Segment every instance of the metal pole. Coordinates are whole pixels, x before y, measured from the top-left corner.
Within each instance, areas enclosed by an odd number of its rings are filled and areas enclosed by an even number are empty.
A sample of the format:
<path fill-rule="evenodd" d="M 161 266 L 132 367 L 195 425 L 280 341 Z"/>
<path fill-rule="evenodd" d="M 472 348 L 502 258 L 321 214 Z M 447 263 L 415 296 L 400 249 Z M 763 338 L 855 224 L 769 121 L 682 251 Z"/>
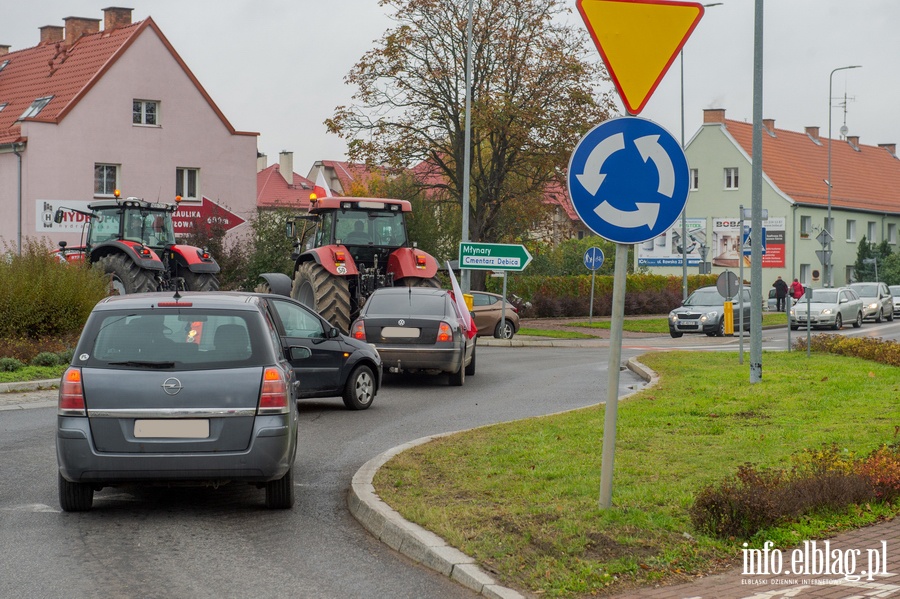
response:
<path fill-rule="evenodd" d="M 507 271 L 503 270 L 503 275 L 502 303 L 501 322 L 501 330 L 505 335 L 506 326 L 507 318 L 506 320 L 507 292 Z"/>
<path fill-rule="evenodd" d="M 592 316 L 594 296 L 595 283 L 596 269 L 592 269 L 591 286 L 590 302 L 589 315 L 589 324 L 592 324 Z"/>
<path fill-rule="evenodd" d="M 611 508 L 612 494 L 618 396 L 619 378 L 619 363 L 621 358 L 628 251 L 628 245 L 616 243 L 616 258 L 614 274 L 614 284 L 611 319 L 608 370 L 608 384 L 604 418 L 604 426 L 601 465 L 601 475 L 599 505 L 601 509 Z"/>
<path fill-rule="evenodd" d="M 841 70 L 860 68 L 861 65 L 852 65 L 838 68 L 831 71 L 829 78 L 828 140 L 827 199 L 827 213 L 825 229 L 828 234 L 826 237 L 827 242 L 826 253 L 826 283 L 828 287 L 834 287 L 833 270 L 832 243 L 831 218 L 832 198 L 831 200 L 833 186 L 831 169 L 832 159 L 832 152 L 831 148 L 832 142 L 832 86 L 834 73 Z"/>
<path fill-rule="evenodd" d="M 686 202 L 681 214 L 682 233 L 681 238 L 682 249 L 683 301 L 687 301 L 688 293 L 687 256 L 687 227 L 686 210 L 687 206 Z M 685 144 L 684 105 L 684 71 L 683 48 L 680 52 L 681 84 L 681 146 L 683 151 Z"/>
<path fill-rule="evenodd" d="M 743 296 L 744 272 L 743 237 L 744 221 L 744 209 L 742 203 L 739 207 L 740 211 L 739 228 L 739 280 L 740 278 L 739 288 L 739 364 L 743 365 L 744 361 L 744 345 L 743 340 L 744 322 Z"/>
<path fill-rule="evenodd" d="M 467 42 L 466 58 L 465 93 L 464 169 L 463 178 L 462 201 L 462 231 L 461 242 L 469 242 L 470 181 L 471 155 L 471 92 L 472 58 L 473 0 L 469 0 L 468 7 Z M 469 270 L 461 268 L 461 281 L 462 291 L 466 294 L 471 288 Z"/>
<path fill-rule="evenodd" d="M 762 229 L 762 99 L 763 81 L 763 0 L 755 0 L 753 114 L 752 171 L 751 200 L 751 227 L 756 235 L 761 235 Z M 761 305 L 762 289 L 761 285 L 762 275 L 762 243 L 758 242 L 752 245 L 751 255 L 751 338 L 750 383 L 762 382 L 762 339 L 761 328 L 762 322 Z"/>

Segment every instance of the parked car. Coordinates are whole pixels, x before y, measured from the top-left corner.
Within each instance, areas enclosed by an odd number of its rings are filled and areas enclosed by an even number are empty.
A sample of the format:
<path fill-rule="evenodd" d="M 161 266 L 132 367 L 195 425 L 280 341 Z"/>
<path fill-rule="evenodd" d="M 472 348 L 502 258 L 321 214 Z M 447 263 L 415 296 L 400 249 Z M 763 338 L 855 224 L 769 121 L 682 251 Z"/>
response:
<path fill-rule="evenodd" d="M 893 312 L 894 316 L 900 315 L 900 285 L 893 285 L 889 287 L 893 300 Z"/>
<path fill-rule="evenodd" d="M 370 344 L 355 339 L 343 333 L 310 308 L 290 298 L 280 295 L 263 295 L 275 323 L 284 348 L 293 348 L 287 358 L 294 369 L 298 382 L 297 399 L 337 396 L 341 396 L 346 407 L 352 410 L 362 410 L 370 407 L 381 386 L 382 374 L 382 360 L 377 350 Z M 295 348 L 306 348 L 300 352 Z"/>
<path fill-rule="evenodd" d="M 295 372 L 287 360 L 264 298 L 246 293 L 137 293 L 106 298 L 93 308 L 77 344 L 73 359 L 60 382 L 56 440 L 58 464 L 59 503 L 64 511 L 84 511 L 92 508 L 94 492 L 104 487 L 128 484 L 202 484 L 217 486 L 230 482 L 242 482 L 264 487 L 267 507 L 286 509 L 294 505 L 293 466 L 297 449 L 298 420 Z M 308 353 L 307 347 L 287 348 L 295 355 Z"/>
<path fill-rule="evenodd" d="M 468 318 L 459 314 L 456 305 L 448 291 L 434 288 L 400 286 L 379 288 L 369 297 L 358 318 L 351 327 L 351 337 L 373 344 L 381 355 L 384 368 L 394 372 L 413 372 L 424 371 L 449 373 L 451 385 L 462 386 L 466 376 L 475 375 L 476 353 L 476 338 L 467 328 Z"/>
<path fill-rule="evenodd" d="M 892 295 L 887 285 L 881 282 L 862 282 L 849 284 L 849 287 L 857 293 L 864 303 L 863 314 L 864 319 L 874 319 L 876 323 L 880 323 L 885 319 L 892 321 L 894 316 L 894 304 Z"/>
<path fill-rule="evenodd" d="M 684 302 L 682 306 L 670 312 L 668 318 L 670 334 L 673 338 L 679 338 L 685 333 L 704 333 L 710 336 L 724 336 L 725 332 L 724 304 L 726 300 L 718 291 L 714 285 L 695 290 Z M 750 330 L 751 299 L 749 287 L 743 287 L 741 292 L 743 296 L 743 314 L 744 330 Z M 733 324 L 735 329 L 739 329 L 741 296 L 737 293 L 732 299 Z"/>
<path fill-rule="evenodd" d="M 520 325 L 520 320 L 517 308 L 507 299 L 505 307 L 505 321 L 503 317 L 503 295 L 485 292 L 472 291 L 473 303 L 472 313 L 474 317 L 478 335 L 492 335 L 497 338 L 504 339 L 510 339 L 518 332 Z"/>
<path fill-rule="evenodd" d="M 853 289 L 848 287 L 816 289 L 807 288 L 807 294 L 812 293 L 808 300 L 806 295 L 794 304 L 790 311 L 790 326 L 792 331 L 808 325 L 813 328 L 829 327 L 836 330 L 841 329 L 844 322 L 851 322 L 856 329 L 862 325 L 864 314 L 864 303 Z"/>

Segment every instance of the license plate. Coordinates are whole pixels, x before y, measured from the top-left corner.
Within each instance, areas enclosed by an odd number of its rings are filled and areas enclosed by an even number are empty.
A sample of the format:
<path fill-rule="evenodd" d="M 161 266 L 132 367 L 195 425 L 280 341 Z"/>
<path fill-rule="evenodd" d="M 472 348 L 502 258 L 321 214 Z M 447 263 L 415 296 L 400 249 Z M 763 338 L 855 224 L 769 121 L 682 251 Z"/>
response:
<path fill-rule="evenodd" d="M 689 329 L 695 329 L 699 326 L 695 323 L 680 323 L 680 328 Z"/>
<path fill-rule="evenodd" d="M 202 439 L 209 438 L 209 420 L 205 419 L 161 419 L 157 420 L 135 420 L 134 435 L 137 438 L 191 438 Z"/>
<path fill-rule="evenodd" d="M 420 328 L 404 327 L 384 327 L 381 333 L 384 338 L 418 338 L 420 335 Z"/>

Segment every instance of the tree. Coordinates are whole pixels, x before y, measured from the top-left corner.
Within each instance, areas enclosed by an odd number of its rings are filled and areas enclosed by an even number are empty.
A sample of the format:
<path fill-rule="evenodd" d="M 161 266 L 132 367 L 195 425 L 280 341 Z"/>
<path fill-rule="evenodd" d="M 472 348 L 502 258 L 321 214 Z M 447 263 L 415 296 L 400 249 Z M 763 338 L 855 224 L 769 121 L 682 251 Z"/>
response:
<path fill-rule="evenodd" d="M 590 46 L 585 30 L 560 23 L 559 16 L 568 10 L 561 0 L 477 0 L 474 6 L 472 46 L 472 106 L 469 239 L 496 243 L 516 238 L 542 210 L 543 191 L 551 183 L 561 183 L 570 154 L 580 137 L 591 127 L 609 118 L 614 108 L 610 91 L 599 93 L 600 85 L 610 89 L 609 78 Z M 393 8 L 396 27 L 388 30 L 375 48 L 366 53 L 348 74 L 346 82 L 357 87 L 353 106 L 338 106 L 332 119 L 326 121 L 329 131 L 348 139 L 350 159 L 400 169 L 415 167 L 416 178 L 432 200 L 462 203 L 464 175 L 467 1 L 459 0 L 381 0 L 381 5 Z"/>
<path fill-rule="evenodd" d="M 860 282 L 867 281 L 876 281 L 876 271 L 880 280 L 885 280 L 882 269 L 887 259 L 893 253 L 890 246 L 885 239 L 876 246 L 868 242 L 864 235 L 858 244 L 857 258 L 854 266 L 855 280 Z M 877 261 L 877 270 L 876 263 L 871 260 Z"/>

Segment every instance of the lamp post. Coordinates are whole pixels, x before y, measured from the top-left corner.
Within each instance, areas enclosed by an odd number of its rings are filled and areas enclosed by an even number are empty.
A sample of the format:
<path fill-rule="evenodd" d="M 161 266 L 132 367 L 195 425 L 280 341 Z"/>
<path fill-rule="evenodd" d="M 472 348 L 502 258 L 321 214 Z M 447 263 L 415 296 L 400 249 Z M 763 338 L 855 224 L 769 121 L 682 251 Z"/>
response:
<path fill-rule="evenodd" d="M 831 230 L 831 201 L 833 183 L 831 170 L 832 156 L 832 92 L 833 76 L 835 72 L 850 69 L 860 68 L 862 65 L 852 65 L 837 68 L 831 71 L 829 78 L 829 86 L 828 133 L 828 162 L 827 185 L 828 189 L 827 194 L 827 212 L 825 228 L 828 234 L 827 239 L 828 245 L 826 251 L 826 268 L 827 272 L 826 281 L 828 287 L 834 287 L 833 274 L 833 266 L 832 243 L 833 232 Z"/>
<path fill-rule="evenodd" d="M 686 300 L 688 296 L 687 267 L 687 241 L 688 237 L 687 230 L 686 203 L 681 215 L 682 233 L 681 238 L 682 244 L 683 284 L 683 300 Z M 684 105 L 684 75 L 683 46 L 679 56 L 680 63 L 681 87 L 681 146 L 684 150 L 685 144 Z M 722 2 L 716 2 L 702 5 L 705 8 L 722 5 Z"/>

